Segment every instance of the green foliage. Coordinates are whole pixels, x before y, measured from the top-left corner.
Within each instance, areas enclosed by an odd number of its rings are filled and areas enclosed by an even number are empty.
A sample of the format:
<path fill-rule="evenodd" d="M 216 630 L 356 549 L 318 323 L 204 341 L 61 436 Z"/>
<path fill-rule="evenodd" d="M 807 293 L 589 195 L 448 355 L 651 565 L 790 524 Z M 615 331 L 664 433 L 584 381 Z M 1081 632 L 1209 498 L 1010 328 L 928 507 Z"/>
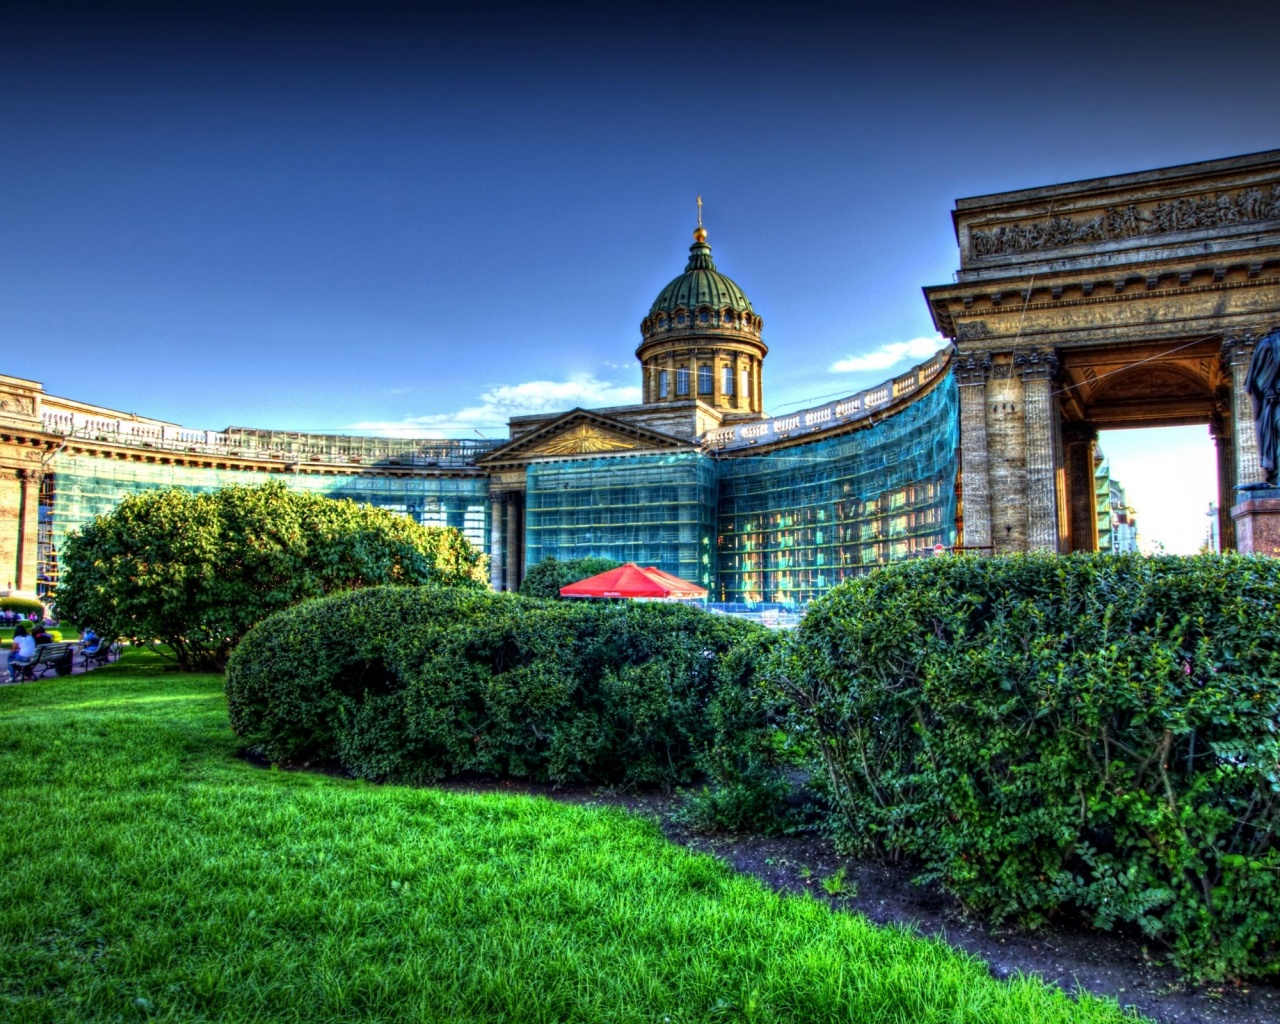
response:
<path fill-rule="evenodd" d="M 466 772 L 560 783 L 581 782 L 669 786 L 691 782 L 703 767 L 734 767 L 735 750 L 768 734 L 759 708 L 744 695 L 754 688 L 754 654 L 774 641 L 762 627 L 678 605 L 535 601 L 515 595 L 388 587 L 341 595 L 308 604 L 266 620 L 248 634 L 228 663 L 227 690 L 233 728 L 274 760 L 334 760 L 359 778 L 427 781 Z M 735 756 L 747 762 L 761 755 L 742 751 Z"/>
<path fill-rule="evenodd" d="M 169 644 L 182 668 L 220 669 L 244 632 L 267 615 L 306 599 L 341 590 L 391 583 L 481 588 L 486 584 L 485 558 L 454 528 L 426 528 L 403 516 L 370 506 L 290 490 L 277 481 L 257 487 L 230 487 L 202 495 L 175 488 L 132 495 L 66 542 L 58 600 L 59 612 L 75 621 L 93 626 L 101 636 Z"/>
<path fill-rule="evenodd" d="M 934 558 L 883 569 L 840 587 L 812 606 L 776 679 L 794 704 L 791 729 L 817 739 L 842 839 L 848 846 L 916 860 L 971 905 L 993 916 L 1035 924 L 1063 907 L 1085 913 L 1102 929 L 1126 921 L 1167 942 L 1173 959 L 1186 973 L 1208 979 L 1280 972 L 1280 732 L 1280 561 L 1239 557 L 1026 556 L 1000 559 Z"/>
<path fill-rule="evenodd" d="M 606 558 L 586 557 L 562 562 L 551 555 L 530 568 L 520 586 L 520 594 L 527 597 L 554 599 L 560 599 L 560 589 L 571 584 L 619 567 L 622 563 Z"/>
<path fill-rule="evenodd" d="M 25 616 L 31 614 L 44 615 L 44 607 L 40 601 L 35 599 L 12 596 L 0 597 L 0 610 L 8 610 Z"/>
<path fill-rule="evenodd" d="M 502 794 L 481 795 L 365 783 L 310 773 L 261 770 L 236 756 L 219 677 L 166 673 L 131 649 L 121 662 L 80 677 L 0 689 L 0 1014 L 5 1023 L 319 1024 L 426 1021 L 436 1024 L 660 1023 L 975 1022 L 986 1024 L 1134 1024 L 1111 1000 L 1073 996 L 1025 975 L 999 982 L 981 961 L 903 928 L 884 928 L 810 900 L 780 895 L 712 858 L 669 844 L 654 824 L 618 810 Z"/>

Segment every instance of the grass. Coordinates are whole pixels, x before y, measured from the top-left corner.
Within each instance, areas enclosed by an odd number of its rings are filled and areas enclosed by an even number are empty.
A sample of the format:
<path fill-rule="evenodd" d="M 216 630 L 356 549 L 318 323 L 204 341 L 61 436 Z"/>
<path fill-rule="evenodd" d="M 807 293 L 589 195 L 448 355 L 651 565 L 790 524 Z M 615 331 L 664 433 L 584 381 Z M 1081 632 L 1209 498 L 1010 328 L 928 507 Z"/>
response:
<path fill-rule="evenodd" d="M 993 980 L 979 961 L 901 929 L 879 928 L 805 897 L 779 896 L 712 859 L 670 845 L 653 825 L 612 809 L 576 807 L 528 797 L 450 794 L 254 768 L 236 758 L 219 677 L 161 673 L 155 658 L 132 652 L 121 663 L 85 676 L 0 689 L 0 1020 L 8 1022 L 176 1021 L 271 1022 L 407 1021 L 598 1022 L 1104 1022 L 1128 1020 L 1114 1004 L 1085 996 L 1080 1003 L 1034 979 Z"/>

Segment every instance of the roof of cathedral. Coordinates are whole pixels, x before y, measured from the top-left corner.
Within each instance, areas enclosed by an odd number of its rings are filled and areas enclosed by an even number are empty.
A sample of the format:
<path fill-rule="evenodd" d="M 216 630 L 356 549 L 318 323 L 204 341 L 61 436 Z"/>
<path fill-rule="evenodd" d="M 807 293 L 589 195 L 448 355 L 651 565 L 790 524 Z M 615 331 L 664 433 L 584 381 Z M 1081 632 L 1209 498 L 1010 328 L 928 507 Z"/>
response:
<path fill-rule="evenodd" d="M 690 258 L 683 274 L 671 281 L 659 294 L 650 309 L 650 316 L 662 312 L 673 312 L 680 308 L 692 311 L 703 306 L 718 310 L 728 308 L 738 312 L 754 312 L 752 305 L 740 287 L 728 277 L 718 272 L 711 256 L 711 248 L 706 242 L 706 232 L 700 227 L 694 232 L 695 242 L 690 248 Z"/>

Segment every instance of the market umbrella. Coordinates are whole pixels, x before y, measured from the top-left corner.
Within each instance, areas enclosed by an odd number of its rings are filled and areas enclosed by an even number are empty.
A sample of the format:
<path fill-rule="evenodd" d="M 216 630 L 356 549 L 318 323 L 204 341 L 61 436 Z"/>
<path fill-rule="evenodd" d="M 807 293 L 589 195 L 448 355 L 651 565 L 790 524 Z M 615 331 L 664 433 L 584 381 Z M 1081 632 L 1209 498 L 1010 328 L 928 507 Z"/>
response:
<path fill-rule="evenodd" d="M 577 582 L 560 589 L 560 596 L 571 598 L 639 598 L 681 600 L 705 599 L 708 593 L 706 589 L 651 566 L 642 568 L 633 563 L 627 563 L 622 566 Z"/>

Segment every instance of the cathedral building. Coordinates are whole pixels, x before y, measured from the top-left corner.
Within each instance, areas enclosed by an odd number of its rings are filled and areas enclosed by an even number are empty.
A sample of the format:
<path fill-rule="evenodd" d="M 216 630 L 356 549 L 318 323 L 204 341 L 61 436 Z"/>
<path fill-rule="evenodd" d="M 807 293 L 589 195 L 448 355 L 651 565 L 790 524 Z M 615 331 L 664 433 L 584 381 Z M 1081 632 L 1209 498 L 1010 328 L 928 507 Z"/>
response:
<path fill-rule="evenodd" d="M 716 268 L 705 229 L 698 225 L 685 270 L 662 290 L 640 323 L 641 405 L 512 418 L 507 441 L 347 437 L 238 427 L 206 432 L 45 394 L 39 383 L 0 375 L 0 563 L 12 590 L 56 593 L 60 549 L 68 534 L 138 490 L 174 486 L 200 491 L 279 478 L 291 487 L 377 504 L 431 525 L 456 526 L 490 556 L 493 587 L 515 590 L 529 567 L 546 557 L 600 556 L 652 565 L 707 587 L 716 601 L 801 605 L 869 567 L 955 543 L 956 498 L 956 395 L 947 352 L 876 388 L 778 418 L 765 413 L 763 321 L 742 289 Z"/>
<path fill-rule="evenodd" d="M 952 282 L 923 289 L 934 323 L 953 344 L 922 364 L 872 388 L 780 417 L 766 413 L 764 323 L 741 287 L 718 269 L 700 222 L 684 270 L 663 288 L 639 324 L 639 405 L 511 418 L 506 441 L 350 437 L 239 427 L 207 432 L 45 394 L 39 382 L 0 376 L 0 587 L 54 593 L 66 536 L 138 490 L 172 486 L 201 490 L 279 478 L 291 487 L 377 504 L 429 524 L 455 526 L 489 555 L 494 588 L 516 590 L 529 567 L 547 557 L 599 556 L 651 565 L 707 587 L 717 602 L 802 605 L 872 567 L 934 551 L 1093 551 L 1114 546 L 1108 494 L 1100 499 L 1095 471 L 1101 430 L 1191 424 L 1206 425 L 1218 450 L 1218 532 L 1223 548 L 1280 555 L 1280 489 L 1258 490 L 1262 476 L 1246 379 L 1256 343 L 1280 326 L 1280 150 L 958 200 L 952 215 L 960 263 Z"/>

